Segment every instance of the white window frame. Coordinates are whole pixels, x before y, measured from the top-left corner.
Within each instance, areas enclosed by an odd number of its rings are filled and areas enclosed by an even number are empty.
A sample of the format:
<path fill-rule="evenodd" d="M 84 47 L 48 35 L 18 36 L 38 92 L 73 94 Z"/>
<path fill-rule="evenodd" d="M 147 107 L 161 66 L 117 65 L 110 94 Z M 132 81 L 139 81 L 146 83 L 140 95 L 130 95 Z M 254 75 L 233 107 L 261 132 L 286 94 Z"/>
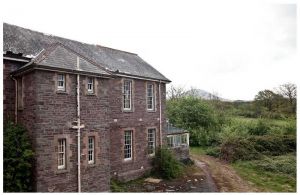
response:
<path fill-rule="evenodd" d="M 94 92 L 94 78 L 92 77 L 88 77 L 87 80 L 87 89 L 88 93 L 93 94 Z"/>
<path fill-rule="evenodd" d="M 57 90 L 60 91 L 66 91 L 66 78 L 65 74 L 59 73 L 57 75 Z M 63 85 L 61 86 L 60 87 L 60 83 L 61 81 Z"/>
<path fill-rule="evenodd" d="M 182 146 L 189 146 L 189 133 L 185 133 L 181 134 L 169 135 L 167 137 L 168 147 L 175 148 Z M 183 140 L 182 137 L 185 136 L 186 136 L 186 143 L 183 143 L 182 140 Z M 171 141 L 172 143 L 170 144 L 169 142 Z"/>
<path fill-rule="evenodd" d="M 94 164 L 95 162 L 95 137 L 93 136 L 89 136 L 88 139 L 88 164 Z"/>
<path fill-rule="evenodd" d="M 133 84 L 132 80 L 124 80 L 123 83 L 123 91 L 122 89 L 123 93 L 123 110 L 128 110 L 126 111 L 132 110 L 132 82 Z M 126 101 L 129 101 L 129 107 L 125 107 L 126 105 Z M 126 88 L 126 84 L 129 84 L 128 89 L 129 90 L 125 89 Z"/>
<path fill-rule="evenodd" d="M 156 143 L 156 129 L 154 128 L 149 128 L 148 131 L 148 155 L 152 156 L 155 155 Z M 149 152 L 152 151 L 152 153 Z"/>
<path fill-rule="evenodd" d="M 133 131 L 131 130 L 125 130 L 124 133 L 124 161 L 132 160 L 133 152 L 132 154 L 133 150 L 133 144 L 132 146 L 133 140 L 132 142 Z M 129 133 L 127 132 L 131 133 L 129 134 L 130 136 L 130 140 L 128 144 L 126 137 L 127 136 L 129 136 L 125 133 Z M 127 156 L 128 154 L 128 158 Z"/>
<path fill-rule="evenodd" d="M 147 110 L 152 111 L 154 110 L 155 106 L 154 107 L 155 101 L 154 86 L 154 84 L 152 83 L 147 83 L 146 95 L 147 99 L 146 98 L 147 104 Z M 149 86 L 153 87 L 152 88 L 150 95 L 149 93 Z M 150 104 L 148 103 L 151 103 L 151 108 L 149 108 L 149 106 Z M 149 100 L 150 98 L 150 101 Z"/>
<path fill-rule="evenodd" d="M 64 138 L 60 139 L 58 139 L 58 169 L 65 169 L 66 167 L 66 139 Z M 62 158 L 61 156 L 62 154 Z"/>

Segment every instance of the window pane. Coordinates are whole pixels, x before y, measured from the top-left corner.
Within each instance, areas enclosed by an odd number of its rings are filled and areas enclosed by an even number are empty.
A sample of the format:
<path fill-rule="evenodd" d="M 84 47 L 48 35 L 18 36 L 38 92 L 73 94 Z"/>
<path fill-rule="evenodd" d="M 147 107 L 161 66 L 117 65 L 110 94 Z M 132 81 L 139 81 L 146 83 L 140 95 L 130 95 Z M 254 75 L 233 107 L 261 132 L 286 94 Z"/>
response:
<path fill-rule="evenodd" d="M 95 138 L 93 137 L 88 137 L 88 162 L 89 164 L 93 164 L 94 162 L 94 158 L 95 160 L 94 155 L 95 151 L 94 153 Z"/>
<path fill-rule="evenodd" d="M 168 138 L 167 136 L 168 146 L 169 147 L 173 147 L 173 136 L 169 136 Z"/>
<path fill-rule="evenodd" d="M 58 169 L 64 169 L 65 167 L 66 151 L 66 139 L 59 139 L 58 142 Z"/>
<path fill-rule="evenodd" d="M 93 80 L 94 82 L 93 78 L 89 77 L 88 78 L 88 92 L 92 93 L 94 88 L 94 83 Z"/>
<path fill-rule="evenodd" d="M 132 91 L 131 86 L 132 85 L 131 81 L 124 81 L 123 92 L 123 108 L 126 109 L 131 109 L 131 92 L 132 94 L 131 89 Z"/>
<path fill-rule="evenodd" d="M 132 157 L 132 131 L 125 131 L 124 134 L 124 159 L 131 159 Z"/>
<path fill-rule="evenodd" d="M 58 90 L 65 90 L 65 75 L 63 74 L 58 74 L 57 76 L 57 80 L 58 84 L 57 82 L 58 88 Z"/>
<path fill-rule="evenodd" d="M 154 85 L 152 84 L 147 84 L 147 109 L 149 110 L 153 110 L 154 108 Z"/>
<path fill-rule="evenodd" d="M 155 129 L 148 129 L 148 154 L 154 154 L 155 152 Z"/>

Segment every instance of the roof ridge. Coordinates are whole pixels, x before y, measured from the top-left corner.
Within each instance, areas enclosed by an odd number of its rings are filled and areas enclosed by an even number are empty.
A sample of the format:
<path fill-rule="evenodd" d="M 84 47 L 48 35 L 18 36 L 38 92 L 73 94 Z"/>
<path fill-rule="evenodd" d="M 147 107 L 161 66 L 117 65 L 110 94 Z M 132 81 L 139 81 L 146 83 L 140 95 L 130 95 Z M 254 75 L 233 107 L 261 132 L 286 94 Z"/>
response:
<path fill-rule="evenodd" d="M 36 33 L 42 34 L 42 35 L 46 36 L 53 37 L 61 39 L 65 39 L 69 41 L 73 41 L 79 43 L 88 45 L 92 46 L 96 46 L 102 48 L 118 51 L 134 55 L 137 55 L 138 57 L 138 54 L 122 50 L 109 47 L 104 46 L 97 44 L 83 42 L 76 40 L 72 39 L 59 36 L 57 36 L 53 34 L 42 32 L 35 30 L 31 30 L 33 29 L 26 28 L 12 24 L 11 24 L 4 22 L 2 23 L 8 25 L 12 26 L 26 30 Z"/>

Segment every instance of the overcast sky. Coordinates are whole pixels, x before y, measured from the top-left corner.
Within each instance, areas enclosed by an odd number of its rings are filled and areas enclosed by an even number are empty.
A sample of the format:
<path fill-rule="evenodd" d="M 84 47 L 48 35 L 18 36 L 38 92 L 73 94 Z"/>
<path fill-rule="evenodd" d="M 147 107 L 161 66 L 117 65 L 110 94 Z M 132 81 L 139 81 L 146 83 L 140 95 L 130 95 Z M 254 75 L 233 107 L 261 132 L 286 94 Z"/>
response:
<path fill-rule="evenodd" d="M 228 0 L 218 1 L 214 0 L 200 1 L 149 1 L 133 0 L 119 1 L 114 0 L 104 1 L 97 0 L 75 1 L 64 1 L 60 0 L 40 1 L 27 0 L 23 1 L 8 0 L 1 9 L 3 22 L 88 43 L 97 44 L 136 53 L 171 80 L 173 85 L 187 88 L 194 87 L 212 92 L 216 92 L 223 97 L 229 99 L 239 99 L 248 100 L 253 99 L 259 90 L 270 89 L 287 82 L 296 82 L 299 71 L 297 73 L 296 39 L 297 23 L 296 19 L 297 13 L 296 1 L 290 0 L 284 1 L 290 4 L 282 4 L 282 2 L 270 3 L 272 1 L 248 1 L 242 0 L 234 1 Z"/>

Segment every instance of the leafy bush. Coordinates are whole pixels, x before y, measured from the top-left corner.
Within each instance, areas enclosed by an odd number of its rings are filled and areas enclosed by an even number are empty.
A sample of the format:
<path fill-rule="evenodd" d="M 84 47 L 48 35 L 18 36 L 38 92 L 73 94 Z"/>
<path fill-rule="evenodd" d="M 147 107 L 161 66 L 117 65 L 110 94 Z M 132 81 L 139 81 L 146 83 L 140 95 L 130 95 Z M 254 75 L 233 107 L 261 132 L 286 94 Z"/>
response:
<path fill-rule="evenodd" d="M 32 170 L 33 152 L 29 140 L 26 129 L 18 125 L 13 124 L 12 122 L 8 122 L 4 127 L 4 151 L 3 149 L 4 154 L 3 158 L 4 164 L 3 170 L 4 178 L 4 192 L 25 192 L 32 191 Z"/>
<path fill-rule="evenodd" d="M 220 151 L 220 147 L 209 147 L 208 149 L 207 147 L 206 154 L 217 158 L 219 157 L 221 152 Z"/>
<path fill-rule="evenodd" d="M 281 173 L 290 174 L 293 176 L 296 176 L 296 156 L 294 155 L 281 155 L 283 156 L 268 157 L 264 157 L 263 159 L 256 162 L 254 162 L 255 167 L 260 170 L 264 171 L 277 172 Z"/>
<path fill-rule="evenodd" d="M 177 160 L 169 149 L 162 147 L 164 148 L 158 148 L 155 154 L 155 157 L 153 162 L 153 166 L 155 173 L 160 175 L 162 178 L 169 179 L 175 178 L 181 176 L 183 172 L 183 165 Z"/>
<path fill-rule="evenodd" d="M 270 129 L 270 125 L 269 124 L 266 120 L 261 120 L 261 119 L 255 124 L 251 125 L 248 131 L 250 135 L 266 135 Z"/>
<path fill-rule="evenodd" d="M 260 159 L 262 156 L 262 154 L 267 155 L 272 155 L 274 156 L 288 153 L 296 151 L 296 137 L 292 136 L 250 136 L 246 138 L 237 136 L 230 139 L 226 139 L 221 145 L 220 158 L 228 161 L 233 162 L 237 160 L 247 160 Z"/>
<path fill-rule="evenodd" d="M 195 146 L 199 145 L 204 146 L 213 144 L 217 139 L 217 134 L 221 129 L 221 124 L 225 123 L 226 119 L 225 120 L 225 115 L 220 113 L 216 113 L 212 105 L 205 101 L 194 97 L 183 97 L 178 99 L 168 100 L 167 103 L 167 115 L 171 123 L 178 127 L 184 128 L 190 131 L 191 134 L 190 139 L 190 144 Z"/>
<path fill-rule="evenodd" d="M 240 137 L 234 137 L 234 138 L 226 140 L 225 142 L 221 144 L 220 154 L 220 158 L 227 161 L 232 162 L 236 161 L 237 160 L 246 160 L 259 159 L 260 157 L 260 155 L 256 150 L 252 144 L 248 139 Z"/>
<path fill-rule="evenodd" d="M 259 152 L 266 155 L 278 155 L 296 151 L 296 137 L 292 136 L 252 136 L 254 137 L 249 137 L 249 140 L 252 145 L 253 143 L 254 148 Z"/>

